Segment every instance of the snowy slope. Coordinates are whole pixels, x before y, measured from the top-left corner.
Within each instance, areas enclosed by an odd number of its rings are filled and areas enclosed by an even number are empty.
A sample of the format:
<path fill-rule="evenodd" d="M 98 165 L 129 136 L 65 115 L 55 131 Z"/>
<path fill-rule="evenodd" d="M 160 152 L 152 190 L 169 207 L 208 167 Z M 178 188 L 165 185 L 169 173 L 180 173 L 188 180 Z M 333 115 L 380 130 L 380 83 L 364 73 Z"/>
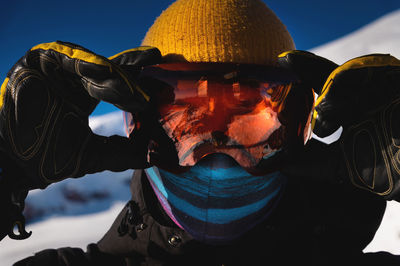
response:
<path fill-rule="evenodd" d="M 388 53 L 400 59 L 400 10 L 396 10 L 373 22 L 352 33 L 327 44 L 312 49 L 311 51 L 317 54 L 325 57 L 339 64 L 341 64 L 350 59 L 362 55 L 374 53 Z"/>
<path fill-rule="evenodd" d="M 64 216 L 52 217 L 40 222 L 28 226 L 28 230 L 32 230 L 33 234 L 29 239 L 22 241 L 9 240 L 9 238 L 3 239 L 0 243 L 0 266 L 6 266 L 11 265 L 15 262 L 26 257 L 30 256 L 39 251 L 50 248 L 59 248 L 68 246 L 85 248 L 88 243 L 92 243 L 101 239 L 101 238 L 111 225 L 114 219 L 125 204 L 121 202 L 115 202 L 108 210 L 91 214 L 75 216 Z"/>
<path fill-rule="evenodd" d="M 33 234 L 30 239 L 22 241 L 14 241 L 7 238 L 0 242 L 0 265 L 10 265 L 17 260 L 21 259 L 45 248 L 55 248 L 65 246 L 85 247 L 89 243 L 98 241 L 112 223 L 117 214 L 129 197 L 129 188 L 128 184 L 132 171 L 128 171 L 120 173 L 112 173 L 107 171 L 99 174 L 88 175 L 79 179 L 71 179 L 52 185 L 44 191 L 32 191 L 29 195 L 27 201 L 27 215 L 33 222 L 28 225 L 28 230 L 32 230 Z M 311 50 L 315 53 L 324 56 L 338 63 L 342 63 L 353 57 L 370 53 L 389 53 L 400 58 L 400 9 L 376 21 L 349 35 Z M 393 253 L 400 254 L 400 204 L 389 202 L 383 223 L 372 243 L 368 246 L 367 251 L 388 251 Z M 97 134 L 106 135 L 118 134 L 124 135 L 122 115 L 119 111 L 111 114 L 90 118 L 90 125 Z"/>

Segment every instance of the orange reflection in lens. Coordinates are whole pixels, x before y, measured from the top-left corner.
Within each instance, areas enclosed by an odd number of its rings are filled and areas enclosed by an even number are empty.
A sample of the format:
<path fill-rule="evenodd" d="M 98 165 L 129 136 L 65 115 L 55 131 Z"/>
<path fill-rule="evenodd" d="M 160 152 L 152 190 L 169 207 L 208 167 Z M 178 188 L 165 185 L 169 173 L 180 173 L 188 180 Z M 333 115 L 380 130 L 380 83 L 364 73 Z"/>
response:
<path fill-rule="evenodd" d="M 189 80 L 179 80 L 174 89 L 175 98 L 174 102 L 160 106 L 161 121 L 166 132 L 174 141 L 180 160 L 180 165 L 193 165 L 208 153 L 219 152 L 228 154 L 244 166 L 249 167 L 256 164 L 263 156 L 280 149 L 284 142 L 284 128 L 278 118 L 278 114 L 284 107 L 285 99 L 290 90 L 290 86 L 285 85 L 262 83 L 252 80 L 247 80 L 243 82 L 207 79 L 202 77 L 199 81 Z M 271 145 L 265 148 L 273 134 L 274 136 Z"/>
<path fill-rule="evenodd" d="M 214 98 L 210 98 L 209 101 L 209 112 L 214 112 L 215 108 L 215 100 Z"/>
<path fill-rule="evenodd" d="M 260 144 L 263 142 L 265 142 L 272 133 L 282 125 L 277 118 L 277 113 L 263 101 L 258 104 L 253 110 L 253 111 L 246 114 L 233 116 L 231 122 L 228 126 L 227 135 L 238 143 L 244 146 L 248 146 Z"/>

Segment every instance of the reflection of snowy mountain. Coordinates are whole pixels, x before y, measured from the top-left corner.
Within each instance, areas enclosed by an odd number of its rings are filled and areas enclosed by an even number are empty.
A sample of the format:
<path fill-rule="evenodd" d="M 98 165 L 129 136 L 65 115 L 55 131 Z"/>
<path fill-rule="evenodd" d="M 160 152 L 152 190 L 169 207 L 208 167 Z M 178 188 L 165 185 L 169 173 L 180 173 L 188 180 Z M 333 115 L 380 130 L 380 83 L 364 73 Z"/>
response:
<path fill-rule="evenodd" d="M 118 173 L 106 172 L 90 175 L 77 179 L 71 179 L 49 186 L 45 191 L 32 191 L 29 195 L 27 201 L 27 214 L 34 223 L 28 224 L 28 230 L 32 230 L 33 234 L 30 239 L 22 241 L 13 241 L 5 238 L 0 244 L 0 265 L 8 265 L 17 260 L 45 248 L 55 248 L 63 246 L 70 246 L 85 247 L 87 243 L 97 241 L 105 232 L 116 216 L 123 203 L 129 199 L 129 188 L 128 184 L 132 171 Z M 358 31 L 331 43 L 312 49 L 315 53 L 326 57 L 338 63 L 342 63 L 350 58 L 365 54 L 378 52 L 385 53 L 390 53 L 400 58 L 400 10 L 388 15 L 375 22 L 368 25 Z M 384 221 L 373 242 L 367 250 L 386 250 L 400 255 L 400 204 L 389 202 L 388 209 Z M 107 115 L 90 118 L 90 125 L 97 134 L 106 135 L 118 134 L 124 136 L 122 113 L 116 112 Z"/>

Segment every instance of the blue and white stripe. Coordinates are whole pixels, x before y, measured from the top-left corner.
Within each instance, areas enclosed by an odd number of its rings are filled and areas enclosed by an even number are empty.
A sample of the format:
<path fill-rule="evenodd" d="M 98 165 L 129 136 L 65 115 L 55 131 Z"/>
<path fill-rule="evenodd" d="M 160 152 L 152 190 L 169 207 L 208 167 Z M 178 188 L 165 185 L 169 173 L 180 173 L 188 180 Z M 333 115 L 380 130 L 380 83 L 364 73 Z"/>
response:
<path fill-rule="evenodd" d="M 237 164 L 222 168 L 216 169 L 203 164 L 198 164 L 185 173 L 177 175 L 153 167 L 145 170 L 151 184 L 163 207 L 172 220 L 198 240 L 210 243 L 224 243 L 236 238 L 264 220 L 276 204 L 287 179 L 278 171 L 264 176 L 252 176 Z M 215 160 L 227 158 L 216 156 Z"/>

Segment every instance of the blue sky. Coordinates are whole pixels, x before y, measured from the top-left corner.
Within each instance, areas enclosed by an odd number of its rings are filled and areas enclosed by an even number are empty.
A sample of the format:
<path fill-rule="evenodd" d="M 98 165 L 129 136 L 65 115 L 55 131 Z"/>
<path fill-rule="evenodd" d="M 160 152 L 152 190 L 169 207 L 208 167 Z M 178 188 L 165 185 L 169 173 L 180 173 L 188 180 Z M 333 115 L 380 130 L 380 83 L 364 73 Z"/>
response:
<path fill-rule="evenodd" d="M 13 1 L 9 0 L 2 4 L 2 10 L 0 18 L 0 80 L 4 79 L 7 71 L 28 49 L 39 43 L 61 40 L 77 43 L 97 53 L 108 56 L 139 45 L 147 30 L 159 14 L 173 2 L 172 0 L 164 0 L 156 1 L 152 0 L 138 1 L 107 0 L 89 1 L 78 0 L 62 1 L 38 0 L 34 1 L 26 0 Z M 357 29 L 383 15 L 400 8 L 400 1 L 396 0 L 377 1 L 373 0 L 356 1 L 346 0 L 327 1 L 297 0 L 265 0 L 268 6 L 273 9 L 286 25 L 296 44 L 297 49 L 306 50 L 338 38 Z M 100 104 L 93 114 L 97 115 L 116 110 L 111 104 Z"/>

